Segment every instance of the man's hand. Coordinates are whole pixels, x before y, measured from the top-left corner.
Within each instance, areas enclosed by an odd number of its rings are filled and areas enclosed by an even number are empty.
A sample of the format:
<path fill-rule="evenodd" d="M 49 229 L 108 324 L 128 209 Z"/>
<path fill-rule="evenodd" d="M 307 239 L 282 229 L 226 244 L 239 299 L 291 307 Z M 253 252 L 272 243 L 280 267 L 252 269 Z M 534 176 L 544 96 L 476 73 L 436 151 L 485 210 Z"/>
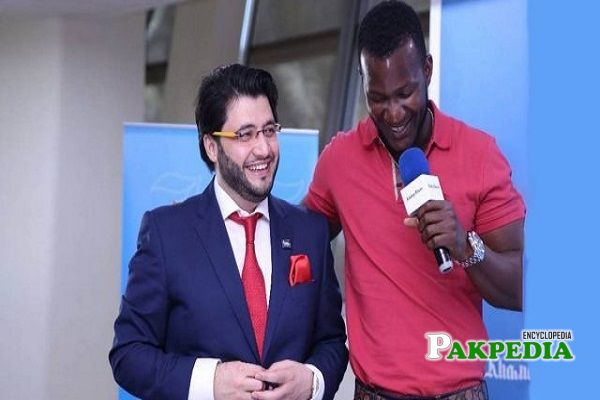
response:
<path fill-rule="evenodd" d="M 444 247 L 448 249 L 452 257 L 457 260 L 463 260 L 468 258 L 472 254 L 472 250 L 468 244 L 467 239 L 467 234 L 458 220 L 453 206 L 449 201 L 443 200 L 430 200 L 417 210 L 416 218 L 408 218 L 403 222 L 408 226 L 416 227 L 420 233 L 422 242 L 430 249 L 433 250 L 438 247 Z"/>
<path fill-rule="evenodd" d="M 214 386 L 214 397 L 216 400 L 243 399 L 247 400 L 251 398 L 251 393 L 262 390 L 263 386 L 263 382 L 255 378 L 255 375 L 265 370 L 261 366 L 253 364 L 245 363 L 238 361 L 219 363 L 215 371 Z"/>
<path fill-rule="evenodd" d="M 255 377 L 260 380 L 274 384 L 276 386 L 273 390 L 259 391 L 252 393 L 252 398 L 258 400 L 277 400 L 281 399 L 292 400 L 309 400 L 312 396 L 313 373 L 309 368 L 302 364 L 291 360 L 285 360 L 272 364 L 268 370 L 256 374 Z"/>
<path fill-rule="evenodd" d="M 522 270 L 524 221 L 521 219 L 480 235 L 486 247 L 484 260 L 478 265 L 468 268 L 467 272 L 472 282 L 486 301 L 496 307 L 517 310 L 522 310 Z M 473 252 L 467 240 L 467 235 L 457 218 L 454 208 L 450 202 L 431 200 L 423 205 L 417 212 L 416 217 L 404 219 L 405 225 L 415 227 L 419 230 L 423 242 L 430 250 L 439 247 L 446 247 L 455 260 L 464 260 L 471 256 Z"/>

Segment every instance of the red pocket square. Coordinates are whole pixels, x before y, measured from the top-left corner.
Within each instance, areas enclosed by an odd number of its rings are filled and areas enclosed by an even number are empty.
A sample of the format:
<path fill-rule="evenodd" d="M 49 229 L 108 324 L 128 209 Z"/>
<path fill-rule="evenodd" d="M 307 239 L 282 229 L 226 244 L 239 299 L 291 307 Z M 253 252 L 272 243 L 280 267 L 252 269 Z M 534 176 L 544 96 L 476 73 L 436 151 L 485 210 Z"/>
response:
<path fill-rule="evenodd" d="M 310 263 L 308 256 L 304 254 L 290 256 L 290 267 L 289 282 L 291 286 L 312 281 L 312 277 Z"/>

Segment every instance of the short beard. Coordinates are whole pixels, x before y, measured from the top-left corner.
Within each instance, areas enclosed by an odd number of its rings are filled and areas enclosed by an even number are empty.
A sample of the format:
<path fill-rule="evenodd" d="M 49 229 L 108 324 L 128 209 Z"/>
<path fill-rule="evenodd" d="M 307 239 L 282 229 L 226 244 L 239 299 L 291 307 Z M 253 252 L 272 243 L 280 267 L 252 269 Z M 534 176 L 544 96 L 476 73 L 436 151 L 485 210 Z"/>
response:
<path fill-rule="evenodd" d="M 271 182 L 267 188 L 263 189 L 254 186 L 249 182 L 244 173 L 243 169 L 228 157 L 220 143 L 217 143 L 218 152 L 217 156 L 220 174 L 223 179 L 228 186 L 237 193 L 245 200 L 254 203 L 258 203 L 265 199 L 270 194 L 278 167 L 279 160 L 277 160 Z"/>

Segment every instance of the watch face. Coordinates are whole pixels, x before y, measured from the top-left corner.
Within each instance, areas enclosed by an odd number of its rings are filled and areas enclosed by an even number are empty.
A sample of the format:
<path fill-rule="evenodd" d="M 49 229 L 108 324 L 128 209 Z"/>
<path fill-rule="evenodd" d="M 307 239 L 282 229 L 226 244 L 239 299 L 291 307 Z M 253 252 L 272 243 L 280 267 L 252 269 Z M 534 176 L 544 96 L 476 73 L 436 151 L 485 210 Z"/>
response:
<path fill-rule="evenodd" d="M 460 263 L 464 268 L 467 268 L 482 261 L 484 257 L 485 253 L 485 247 L 482 240 L 477 234 L 477 233 L 473 231 L 468 231 L 468 240 L 471 247 L 473 251 L 473 255 L 466 260 Z"/>
<path fill-rule="evenodd" d="M 469 241 L 474 251 L 474 255 L 477 260 L 476 262 L 480 262 L 483 258 L 485 249 L 482 241 L 480 237 L 474 232 L 469 232 Z"/>

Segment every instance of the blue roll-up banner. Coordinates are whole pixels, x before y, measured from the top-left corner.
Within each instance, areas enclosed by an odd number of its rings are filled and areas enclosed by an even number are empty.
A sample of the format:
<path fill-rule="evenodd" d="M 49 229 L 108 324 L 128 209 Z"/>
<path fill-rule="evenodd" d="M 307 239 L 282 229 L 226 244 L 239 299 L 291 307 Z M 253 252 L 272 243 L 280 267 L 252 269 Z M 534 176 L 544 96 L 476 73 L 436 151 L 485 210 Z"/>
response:
<path fill-rule="evenodd" d="M 213 176 L 200 157 L 196 127 L 192 125 L 176 125 L 132 123 L 124 125 L 124 169 L 121 288 L 123 293 L 127 282 L 128 264 L 136 249 L 137 236 L 142 216 L 145 211 L 164 205 L 175 203 L 202 192 Z M 273 195 L 298 205 L 304 196 L 312 177 L 318 154 L 318 131 L 301 129 L 283 129 L 279 137 L 280 151 L 280 162 L 273 189 Z M 136 399 L 120 388 L 119 399 L 123 400 Z"/>
<path fill-rule="evenodd" d="M 440 106 L 441 110 L 491 134 L 509 161 L 513 172 L 513 182 L 524 197 L 526 202 L 529 196 L 527 184 L 527 111 L 528 93 L 527 2 L 520 0 L 500 0 L 480 1 L 442 0 L 441 25 L 441 37 Z M 501 356 L 498 360 L 488 362 L 485 376 L 488 386 L 490 399 L 525 400 L 529 398 L 530 371 L 528 362 L 504 361 Z M 484 321 L 491 340 L 519 340 L 524 326 L 523 313 L 497 309 L 484 303 Z M 523 269 L 527 271 L 527 252 Z"/>

